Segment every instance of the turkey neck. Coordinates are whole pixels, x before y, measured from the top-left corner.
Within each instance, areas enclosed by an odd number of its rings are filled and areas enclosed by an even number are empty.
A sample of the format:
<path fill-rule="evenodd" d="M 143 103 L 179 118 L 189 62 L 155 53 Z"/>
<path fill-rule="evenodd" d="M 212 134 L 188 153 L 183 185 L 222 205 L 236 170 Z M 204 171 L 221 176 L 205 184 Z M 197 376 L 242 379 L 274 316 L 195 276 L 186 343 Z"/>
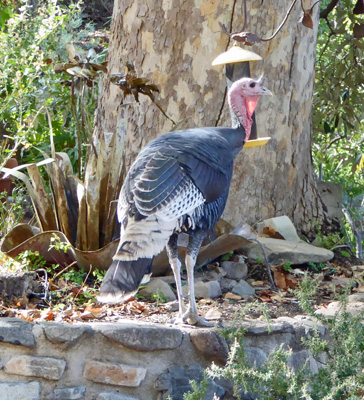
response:
<path fill-rule="evenodd" d="M 240 96 L 237 96 L 236 93 L 229 91 L 229 99 L 230 111 L 232 123 L 232 127 L 241 137 L 243 143 L 248 140 L 251 132 L 252 123 L 253 123 L 252 117 L 249 112 L 246 105 L 246 99 Z"/>
<path fill-rule="evenodd" d="M 234 82 L 244 77 L 251 77 L 250 67 L 249 62 L 244 62 L 240 63 L 228 64 L 225 66 L 226 70 L 226 76 L 227 90 L 229 91 Z M 243 129 L 243 125 L 240 123 L 239 119 L 236 115 L 231 109 L 230 106 L 231 123 L 232 129 Z M 253 114 L 251 118 L 252 120 L 250 139 L 257 139 L 257 132 L 255 120 L 255 114 Z"/>

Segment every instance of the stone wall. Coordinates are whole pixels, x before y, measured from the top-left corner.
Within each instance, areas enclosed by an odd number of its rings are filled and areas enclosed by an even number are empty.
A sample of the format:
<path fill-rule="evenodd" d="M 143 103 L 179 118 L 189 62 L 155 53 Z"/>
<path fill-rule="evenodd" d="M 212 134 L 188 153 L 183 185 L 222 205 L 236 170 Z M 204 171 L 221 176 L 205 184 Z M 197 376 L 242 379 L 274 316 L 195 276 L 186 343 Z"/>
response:
<path fill-rule="evenodd" d="M 118 323 L 95 323 L 75 325 L 49 322 L 33 323 L 13 318 L 0 318 L 0 400 L 71 400 L 76 399 L 99 400 L 163 400 L 170 396 L 174 400 L 183 400 L 183 392 L 189 390 L 189 379 L 201 379 L 202 370 L 213 361 L 221 365 L 226 361 L 228 347 L 224 339 L 217 334 L 215 329 L 206 329 L 139 323 L 123 320 Z M 270 334 L 264 322 L 244 322 L 247 333 L 245 341 L 247 355 L 250 362 L 263 363 L 271 350 L 284 343 L 293 349 L 291 361 L 293 367 L 301 366 L 308 358 L 311 370 L 316 371 L 319 366 L 301 345 L 301 337 L 308 334 L 315 326 L 314 322 L 303 317 L 280 318 L 272 322 Z M 215 392 L 222 399 L 232 399 L 230 382 L 211 383 L 207 399 L 212 399 Z M 325 328 L 319 327 L 321 333 L 325 335 Z"/>

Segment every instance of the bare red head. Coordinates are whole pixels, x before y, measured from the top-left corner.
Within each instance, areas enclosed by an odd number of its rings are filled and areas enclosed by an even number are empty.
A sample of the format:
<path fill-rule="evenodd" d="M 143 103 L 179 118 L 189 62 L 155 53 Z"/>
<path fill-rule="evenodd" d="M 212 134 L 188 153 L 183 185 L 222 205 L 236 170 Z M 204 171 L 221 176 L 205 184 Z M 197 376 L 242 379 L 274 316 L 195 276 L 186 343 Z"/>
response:
<path fill-rule="evenodd" d="M 246 77 L 243 78 L 234 82 L 230 88 L 228 94 L 228 101 L 231 108 L 238 118 L 245 130 L 246 135 L 245 138 L 245 142 L 249 139 L 252 123 L 252 116 L 256 107 L 258 100 L 261 95 L 273 95 L 268 89 L 263 86 L 263 75 L 257 80 Z"/>

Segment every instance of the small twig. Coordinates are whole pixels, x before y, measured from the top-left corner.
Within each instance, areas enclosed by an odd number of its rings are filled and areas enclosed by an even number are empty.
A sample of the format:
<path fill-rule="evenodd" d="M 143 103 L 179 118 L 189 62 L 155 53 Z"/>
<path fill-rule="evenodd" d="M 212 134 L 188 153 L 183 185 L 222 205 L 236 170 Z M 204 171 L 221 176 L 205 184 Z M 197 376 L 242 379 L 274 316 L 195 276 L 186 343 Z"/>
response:
<path fill-rule="evenodd" d="M 285 17 L 279 26 L 274 34 L 270 37 L 266 39 L 261 39 L 261 40 L 266 42 L 272 40 L 278 33 L 283 27 L 287 20 L 297 0 L 293 0 L 293 1 L 290 7 L 287 12 Z"/>
<path fill-rule="evenodd" d="M 337 245 L 331 248 L 330 247 L 330 251 L 332 251 L 338 248 L 349 248 L 350 250 L 350 245 L 346 244 L 342 244 L 344 245 Z"/>
<path fill-rule="evenodd" d="M 264 256 L 267 270 L 268 274 L 272 289 L 275 290 L 277 289 L 273 279 L 270 267 L 265 249 L 261 242 L 255 238 L 250 238 L 249 240 L 257 242 L 261 248 Z"/>
<path fill-rule="evenodd" d="M 331 25 L 329 20 L 327 19 L 329 18 L 324 18 L 327 24 L 329 29 L 330 29 L 331 33 L 331 35 L 336 35 L 336 33 L 333 29 Z"/>
<path fill-rule="evenodd" d="M 151 99 L 152 101 L 162 113 L 165 117 L 173 123 L 173 125 L 176 125 L 176 123 L 173 119 L 169 117 L 160 105 L 152 98 Z"/>
<path fill-rule="evenodd" d="M 74 261 L 59 272 L 53 276 L 53 280 L 55 280 L 60 276 L 66 271 L 71 268 L 71 267 L 77 263 L 77 261 Z"/>
<path fill-rule="evenodd" d="M 85 278 L 82 283 L 80 288 L 74 298 L 74 300 L 76 299 L 85 285 L 85 283 L 87 280 L 89 276 L 92 271 L 92 265 L 90 265 L 90 268 Z"/>

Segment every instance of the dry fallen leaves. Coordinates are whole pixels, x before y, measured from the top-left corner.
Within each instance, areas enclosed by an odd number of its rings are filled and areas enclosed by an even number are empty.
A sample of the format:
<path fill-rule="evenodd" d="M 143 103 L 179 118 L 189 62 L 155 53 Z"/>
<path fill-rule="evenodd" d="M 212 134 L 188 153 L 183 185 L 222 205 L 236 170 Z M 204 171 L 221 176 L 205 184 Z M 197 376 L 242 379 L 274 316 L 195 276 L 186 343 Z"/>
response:
<path fill-rule="evenodd" d="M 277 287 L 283 290 L 287 290 L 289 288 L 293 288 L 298 286 L 298 281 L 296 277 L 285 270 L 283 266 L 271 266 L 271 271 L 272 269 L 275 284 Z"/>

